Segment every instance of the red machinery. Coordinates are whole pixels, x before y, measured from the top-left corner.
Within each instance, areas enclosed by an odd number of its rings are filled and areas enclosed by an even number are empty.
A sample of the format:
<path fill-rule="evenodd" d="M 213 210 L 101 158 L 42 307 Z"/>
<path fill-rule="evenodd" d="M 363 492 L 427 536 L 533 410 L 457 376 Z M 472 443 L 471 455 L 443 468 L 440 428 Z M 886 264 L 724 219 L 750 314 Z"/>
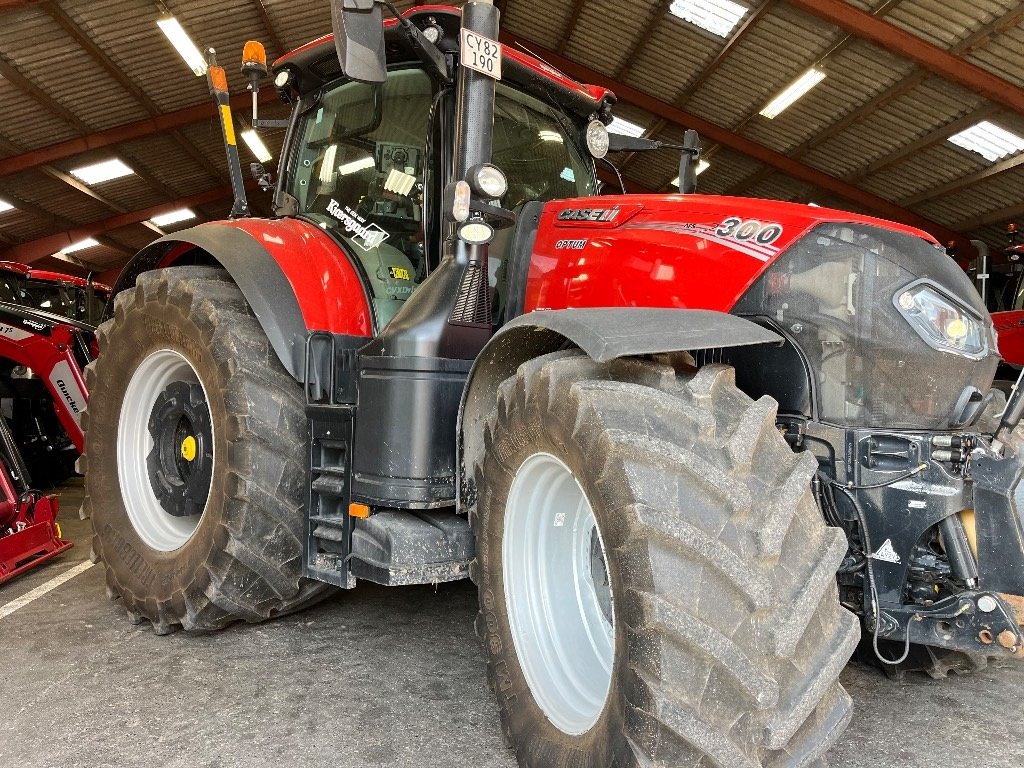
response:
<path fill-rule="evenodd" d="M 0 261 L 0 302 L 14 303 L 83 322 L 97 324 L 111 291 L 110 286 L 87 279 L 59 272 L 37 269 L 18 262 Z"/>
<path fill-rule="evenodd" d="M 53 495 L 44 496 L 29 490 L 25 473 L 6 422 L 0 417 L 0 529 L 0 585 L 31 568 L 41 564 L 72 547 L 74 543 L 62 539 L 60 528 L 56 521 L 59 500 Z"/>
<path fill-rule="evenodd" d="M 82 447 L 83 435 L 80 420 L 87 398 L 81 370 L 90 359 L 91 329 L 67 319 L 21 306 L 0 303 L 0 364 L 3 370 L 4 399 L 11 410 L 0 415 L 0 584 L 70 548 L 73 544 L 62 539 L 56 520 L 58 509 L 57 496 L 46 496 L 33 489 L 33 479 L 8 420 L 17 423 L 26 419 L 38 424 L 40 414 L 33 413 L 39 399 L 46 400 L 47 414 L 56 421 L 52 426 L 69 442 L 72 455 L 55 443 L 52 451 L 38 455 L 36 465 L 42 468 L 72 461 Z"/>

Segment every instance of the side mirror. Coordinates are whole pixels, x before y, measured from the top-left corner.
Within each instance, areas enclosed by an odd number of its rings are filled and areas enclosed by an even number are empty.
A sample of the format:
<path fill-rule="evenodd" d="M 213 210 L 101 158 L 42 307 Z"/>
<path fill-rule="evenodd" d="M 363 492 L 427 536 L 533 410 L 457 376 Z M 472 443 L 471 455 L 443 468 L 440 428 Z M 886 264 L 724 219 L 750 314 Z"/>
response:
<path fill-rule="evenodd" d="M 369 83 L 382 83 L 386 81 L 387 73 L 385 55 L 382 7 L 373 0 L 332 0 L 331 6 L 334 37 L 340 65 L 344 74 L 354 80 Z"/>
<path fill-rule="evenodd" d="M 250 163 L 250 174 L 257 183 L 259 187 L 262 191 L 269 191 L 274 188 L 273 177 L 271 173 L 267 171 L 261 163 Z"/>

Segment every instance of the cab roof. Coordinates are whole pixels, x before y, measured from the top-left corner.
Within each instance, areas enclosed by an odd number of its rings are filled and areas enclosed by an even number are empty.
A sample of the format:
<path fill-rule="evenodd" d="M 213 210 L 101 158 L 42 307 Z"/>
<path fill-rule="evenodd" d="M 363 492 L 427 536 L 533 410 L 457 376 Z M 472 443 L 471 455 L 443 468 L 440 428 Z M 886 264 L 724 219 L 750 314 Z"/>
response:
<path fill-rule="evenodd" d="M 0 271 L 17 274 L 27 279 L 67 284 L 82 288 L 88 287 L 89 281 L 82 277 L 52 271 L 35 269 L 23 263 L 8 261 L 0 261 Z M 111 291 L 110 286 L 93 281 L 91 286 L 98 291 Z"/>
<path fill-rule="evenodd" d="M 581 84 L 533 56 L 505 45 L 503 49 L 502 77 L 547 100 L 556 99 L 560 105 L 584 116 L 604 110 L 616 101 L 614 94 L 602 86 Z M 326 83 L 344 77 L 336 53 L 333 34 L 328 34 L 312 41 L 282 56 L 273 63 L 274 75 L 285 69 L 292 72 L 296 89 L 303 94 L 317 89 Z M 434 23 L 444 31 L 437 45 L 444 52 L 458 56 L 462 12 L 456 7 L 440 5 L 424 5 L 407 10 L 403 15 L 422 28 Z M 394 17 L 384 21 L 386 47 L 389 64 L 418 61 Z"/>

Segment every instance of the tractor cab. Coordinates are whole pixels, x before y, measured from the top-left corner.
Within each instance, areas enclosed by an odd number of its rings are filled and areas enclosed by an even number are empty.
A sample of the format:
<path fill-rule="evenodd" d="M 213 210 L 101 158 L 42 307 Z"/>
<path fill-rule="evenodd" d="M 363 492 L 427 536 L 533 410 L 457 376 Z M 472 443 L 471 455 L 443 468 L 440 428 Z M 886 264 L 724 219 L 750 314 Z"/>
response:
<path fill-rule="evenodd" d="M 446 224 L 442 211 L 445 189 L 453 178 L 453 129 L 456 95 L 454 81 L 422 63 L 399 23 L 385 25 L 388 68 L 384 82 L 367 83 L 343 77 L 332 37 L 322 38 L 278 60 L 273 66 L 274 80 L 283 98 L 294 103 L 294 117 L 283 157 L 275 210 L 279 215 L 296 216 L 318 224 L 358 260 L 370 284 L 379 327 L 384 327 L 440 263 Z M 508 51 L 494 101 L 492 162 L 505 176 L 504 191 L 491 202 L 518 215 L 530 203 L 596 195 L 595 166 L 585 144 L 587 122 L 611 106 L 611 93 L 596 87 L 581 88 L 525 54 Z M 452 69 L 458 50 L 460 15 L 449 8 L 411 10 L 405 18 L 427 33 Z M 489 247 L 488 272 L 495 316 L 503 309 L 513 226 L 495 230 Z"/>

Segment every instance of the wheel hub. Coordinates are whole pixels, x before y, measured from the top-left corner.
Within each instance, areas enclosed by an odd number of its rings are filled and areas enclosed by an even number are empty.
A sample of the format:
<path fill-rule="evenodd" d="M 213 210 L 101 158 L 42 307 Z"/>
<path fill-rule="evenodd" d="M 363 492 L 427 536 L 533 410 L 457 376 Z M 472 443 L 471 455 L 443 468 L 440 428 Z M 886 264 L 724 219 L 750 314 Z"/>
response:
<path fill-rule="evenodd" d="M 154 443 L 146 461 L 150 484 L 160 504 L 168 514 L 178 517 L 186 517 L 201 514 L 208 498 L 212 473 L 212 433 L 209 411 L 201 385 L 195 382 L 173 381 L 157 397 L 148 421 L 148 429 Z"/>
<path fill-rule="evenodd" d="M 196 370 L 185 356 L 175 350 L 161 349 L 151 353 L 138 364 L 127 385 L 122 403 L 117 433 L 117 469 L 123 504 L 135 531 L 146 546 L 161 552 L 174 551 L 186 544 L 196 532 L 204 513 L 216 464 L 215 429 L 208 404 L 209 399 Z"/>
<path fill-rule="evenodd" d="M 605 547 L 594 512 L 579 481 L 561 460 L 547 453 L 537 453 L 522 463 L 511 485 L 505 511 L 504 538 L 502 543 L 504 588 L 512 636 L 523 672 L 532 694 L 550 722 L 566 734 L 577 736 L 589 731 L 600 718 L 610 691 L 614 664 L 615 634 L 614 600 Z"/>

